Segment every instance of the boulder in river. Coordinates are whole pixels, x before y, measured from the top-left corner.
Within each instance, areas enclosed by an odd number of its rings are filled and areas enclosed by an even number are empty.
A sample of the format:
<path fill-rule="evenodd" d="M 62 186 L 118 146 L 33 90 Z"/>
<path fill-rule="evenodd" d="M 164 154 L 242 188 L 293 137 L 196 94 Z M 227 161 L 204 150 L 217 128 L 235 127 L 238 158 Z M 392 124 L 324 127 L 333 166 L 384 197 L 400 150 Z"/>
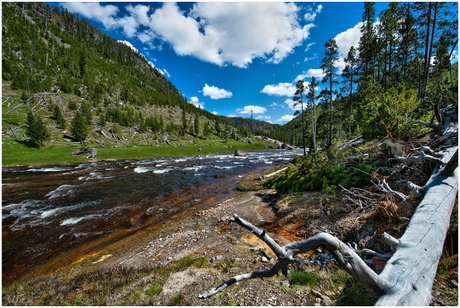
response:
<path fill-rule="evenodd" d="M 240 150 L 236 150 L 234 154 L 236 156 L 246 156 L 246 153 L 244 151 Z"/>

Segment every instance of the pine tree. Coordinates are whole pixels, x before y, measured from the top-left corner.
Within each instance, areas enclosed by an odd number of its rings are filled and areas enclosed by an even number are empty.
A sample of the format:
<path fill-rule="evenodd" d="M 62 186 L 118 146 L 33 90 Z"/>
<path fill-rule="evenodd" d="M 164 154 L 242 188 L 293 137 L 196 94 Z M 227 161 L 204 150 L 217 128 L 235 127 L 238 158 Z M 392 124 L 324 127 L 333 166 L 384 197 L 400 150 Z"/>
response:
<path fill-rule="evenodd" d="M 71 123 L 71 132 L 74 139 L 82 143 L 85 141 L 88 135 L 88 129 L 86 125 L 85 119 L 80 111 L 77 111 Z"/>
<path fill-rule="evenodd" d="M 333 85 L 339 83 L 335 80 L 337 76 L 335 64 L 338 60 L 338 48 L 335 39 L 331 39 L 326 42 L 325 47 L 326 47 L 325 56 L 322 61 L 321 69 L 322 69 L 325 76 L 322 81 L 322 83 L 329 82 L 329 89 L 325 93 L 329 100 L 329 124 L 327 145 L 325 146 L 329 147 L 332 145 L 333 135 Z"/>
<path fill-rule="evenodd" d="M 375 18 L 375 2 L 364 2 L 364 12 L 362 16 L 363 25 L 361 28 L 361 35 L 359 43 L 359 54 L 361 65 L 361 78 L 367 78 L 368 75 L 370 75 L 375 79 L 375 60 L 376 56 L 375 53 L 377 48 L 376 44 L 377 40 L 376 34 L 374 26 Z"/>
<path fill-rule="evenodd" d="M 317 153 L 317 145 L 316 128 L 317 130 L 316 123 L 316 98 L 315 89 L 318 85 L 319 83 L 317 82 L 315 77 L 312 77 L 312 79 L 309 85 L 309 91 L 307 95 L 307 98 L 310 104 L 311 108 L 312 128 L 313 149 L 313 153 Z"/>
<path fill-rule="evenodd" d="M 346 66 L 342 74 L 343 79 L 342 83 L 346 86 L 342 89 L 349 92 L 348 96 L 349 102 L 349 112 L 348 137 L 352 136 L 351 135 L 351 129 L 353 114 L 353 103 L 352 99 L 353 93 L 354 83 L 357 82 L 357 74 L 358 74 L 357 70 L 358 60 L 356 55 L 356 51 L 354 47 L 355 46 L 351 46 L 347 56 L 345 59 Z"/>
<path fill-rule="evenodd" d="M 58 124 L 61 128 L 61 129 L 65 129 L 66 126 L 65 121 L 65 120 L 60 109 L 58 105 L 53 105 L 53 115 L 55 119 L 56 119 Z"/>
<path fill-rule="evenodd" d="M 187 127 L 187 121 L 185 109 L 183 109 L 182 116 L 182 128 L 184 132 L 186 131 Z"/>
<path fill-rule="evenodd" d="M 199 136 L 200 132 L 200 126 L 199 119 L 199 115 L 196 115 L 195 118 L 194 124 L 195 136 Z"/>
<path fill-rule="evenodd" d="M 40 148 L 44 146 L 44 142 L 50 140 L 50 134 L 47 129 L 42 120 L 41 117 L 34 115 L 32 111 L 29 111 L 27 115 L 27 122 L 26 134 L 30 139 L 31 144 L 36 147 Z"/>
<path fill-rule="evenodd" d="M 297 84 L 296 85 L 296 90 L 295 95 L 293 99 L 295 101 L 294 106 L 300 105 L 301 107 L 301 116 L 302 136 L 302 141 L 304 156 L 306 156 L 305 133 L 305 128 L 304 111 L 304 107 L 303 96 L 305 92 L 304 80 L 298 80 Z"/>

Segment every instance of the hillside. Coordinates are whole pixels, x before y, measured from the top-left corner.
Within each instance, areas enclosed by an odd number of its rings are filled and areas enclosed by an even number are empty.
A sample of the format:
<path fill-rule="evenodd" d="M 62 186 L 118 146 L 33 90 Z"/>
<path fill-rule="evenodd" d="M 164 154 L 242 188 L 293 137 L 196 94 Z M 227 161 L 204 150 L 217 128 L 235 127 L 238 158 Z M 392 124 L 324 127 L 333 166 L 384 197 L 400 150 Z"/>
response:
<path fill-rule="evenodd" d="M 98 29 L 91 26 L 88 21 L 80 19 L 66 11 L 40 3 L 2 3 L 3 14 L 2 36 L 3 50 L 2 63 L 3 115 L 2 120 L 5 151 L 14 151 L 15 140 L 28 145 L 28 139 L 25 133 L 26 115 L 29 110 L 42 119 L 50 134 L 47 146 L 76 144 L 71 131 L 71 122 L 79 110 L 85 116 L 88 132 L 86 142 L 90 145 L 123 147 L 136 146 L 158 146 L 201 145 L 216 146 L 231 139 L 235 142 L 250 135 L 247 131 L 238 130 L 224 118 L 218 117 L 187 102 L 187 98 L 158 70 L 140 53 L 104 34 Z M 64 120 L 58 121 L 57 113 L 62 114 Z"/>
<path fill-rule="evenodd" d="M 267 135 L 280 127 L 280 125 L 254 119 L 239 117 L 230 117 L 220 116 L 223 121 L 227 121 L 233 125 L 237 127 L 242 131 L 245 130 L 253 134 L 260 135 Z"/>

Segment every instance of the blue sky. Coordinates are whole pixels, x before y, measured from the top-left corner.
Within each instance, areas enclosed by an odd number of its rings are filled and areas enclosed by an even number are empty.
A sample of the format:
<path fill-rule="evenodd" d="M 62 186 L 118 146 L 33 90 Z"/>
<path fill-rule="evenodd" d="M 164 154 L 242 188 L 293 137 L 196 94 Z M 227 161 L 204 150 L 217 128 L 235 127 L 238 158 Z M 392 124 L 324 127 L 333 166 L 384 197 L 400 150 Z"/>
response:
<path fill-rule="evenodd" d="M 294 3 L 272 2 L 235 3 L 213 2 L 184 3 L 116 2 L 68 2 L 64 3 L 51 3 L 87 19 L 106 34 L 137 49 L 185 95 L 190 103 L 220 115 L 250 117 L 252 109 L 254 118 L 282 125 L 291 120 L 295 111 L 291 103 L 296 82 L 300 77 L 309 82 L 312 75 L 321 78 L 320 63 L 324 55 L 326 40 L 336 38 L 341 56 L 345 56 L 351 45 L 357 46 L 359 39 L 359 24 L 362 18 L 363 2 L 306 2 Z M 375 6 L 377 14 L 388 7 L 388 2 L 377 2 Z M 343 63 L 339 61 L 339 72 Z"/>

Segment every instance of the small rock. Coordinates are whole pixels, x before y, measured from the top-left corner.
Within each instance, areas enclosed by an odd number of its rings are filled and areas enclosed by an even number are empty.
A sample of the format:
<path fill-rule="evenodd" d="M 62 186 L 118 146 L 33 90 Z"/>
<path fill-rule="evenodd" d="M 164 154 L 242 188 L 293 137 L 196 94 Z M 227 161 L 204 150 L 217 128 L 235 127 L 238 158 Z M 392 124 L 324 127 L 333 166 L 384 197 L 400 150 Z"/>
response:
<path fill-rule="evenodd" d="M 269 261 L 265 256 L 261 258 L 261 262 L 264 263 L 268 263 Z"/>
<path fill-rule="evenodd" d="M 281 282 L 282 287 L 283 286 L 290 287 L 290 282 L 287 280 L 285 280 Z"/>
<path fill-rule="evenodd" d="M 223 256 L 222 255 L 218 255 L 215 259 L 218 261 L 219 261 L 223 260 Z"/>

